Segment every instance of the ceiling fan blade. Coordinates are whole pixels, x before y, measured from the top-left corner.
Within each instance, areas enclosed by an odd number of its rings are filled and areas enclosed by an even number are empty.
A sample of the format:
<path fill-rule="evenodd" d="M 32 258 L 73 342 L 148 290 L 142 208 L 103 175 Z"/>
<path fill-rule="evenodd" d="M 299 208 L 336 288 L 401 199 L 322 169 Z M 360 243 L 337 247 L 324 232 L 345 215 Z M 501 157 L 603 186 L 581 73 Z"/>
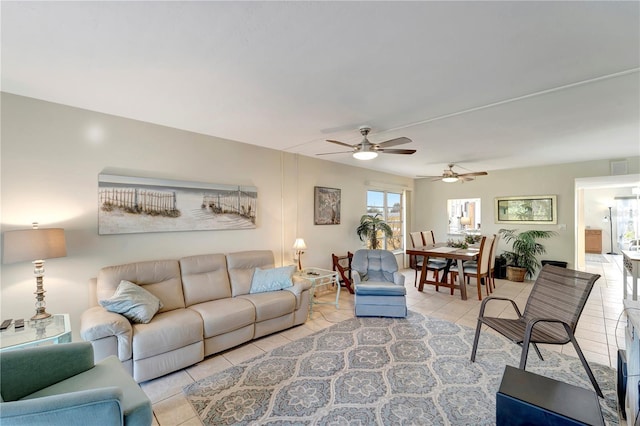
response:
<path fill-rule="evenodd" d="M 417 151 L 416 150 L 408 149 L 377 149 L 374 151 L 381 152 L 387 154 L 413 154 Z"/>
<path fill-rule="evenodd" d="M 485 171 L 481 172 L 473 172 L 461 174 L 458 174 L 459 177 L 464 177 L 479 176 L 483 176 L 489 174 Z"/>
<path fill-rule="evenodd" d="M 353 153 L 353 151 L 339 151 L 341 152 L 337 152 L 319 153 L 315 155 L 323 155 L 338 154 L 349 153 Z"/>
<path fill-rule="evenodd" d="M 393 139 L 390 140 L 375 144 L 376 145 L 381 148 L 392 147 L 390 146 L 395 146 L 412 142 L 412 140 L 406 137 L 401 137 Z"/>
<path fill-rule="evenodd" d="M 353 148 L 353 145 L 352 145 L 342 142 L 334 140 L 325 140 L 328 142 L 344 146 L 348 147 Z"/>

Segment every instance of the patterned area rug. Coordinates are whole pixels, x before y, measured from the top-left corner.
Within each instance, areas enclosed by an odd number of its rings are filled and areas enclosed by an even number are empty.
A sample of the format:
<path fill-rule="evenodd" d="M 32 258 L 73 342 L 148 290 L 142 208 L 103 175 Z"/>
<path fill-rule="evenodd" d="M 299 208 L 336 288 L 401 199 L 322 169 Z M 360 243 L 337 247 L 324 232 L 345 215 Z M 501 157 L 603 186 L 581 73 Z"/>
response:
<path fill-rule="evenodd" d="M 501 337 L 488 332 L 481 333 L 476 363 L 469 360 L 475 330 L 411 312 L 407 319 L 369 318 L 354 318 L 335 325 L 187 386 L 183 391 L 205 425 L 256 424 L 265 425 L 358 424 L 495 425 L 495 397 L 506 364 L 518 366 L 521 348 Z M 590 382 L 578 359 L 548 351 L 543 351 L 544 363 L 531 350 L 526 370 L 592 390 Z M 609 367 L 590 363 L 605 396 L 600 402 L 606 424 L 618 425 L 616 406 L 615 371 Z"/>

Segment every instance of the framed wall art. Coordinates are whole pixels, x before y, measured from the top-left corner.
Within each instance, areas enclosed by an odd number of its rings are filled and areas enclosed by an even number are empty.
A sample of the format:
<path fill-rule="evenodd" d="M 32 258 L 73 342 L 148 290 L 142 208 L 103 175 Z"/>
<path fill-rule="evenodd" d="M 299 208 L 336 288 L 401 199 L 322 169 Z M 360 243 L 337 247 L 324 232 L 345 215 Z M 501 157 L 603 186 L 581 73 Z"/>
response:
<path fill-rule="evenodd" d="M 341 191 L 340 189 L 321 187 L 316 186 L 314 189 L 314 225 L 333 225 L 340 224 Z"/>
<path fill-rule="evenodd" d="M 257 189 L 252 186 L 229 185 L 100 174 L 98 180 L 98 230 L 100 235 L 154 232 L 242 229 L 251 229 L 256 227 Z"/>
<path fill-rule="evenodd" d="M 543 195 L 541 196 L 527 196 L 495 197 L 495 223 L 504 224 L 557 224 L 557 195 Z"/>

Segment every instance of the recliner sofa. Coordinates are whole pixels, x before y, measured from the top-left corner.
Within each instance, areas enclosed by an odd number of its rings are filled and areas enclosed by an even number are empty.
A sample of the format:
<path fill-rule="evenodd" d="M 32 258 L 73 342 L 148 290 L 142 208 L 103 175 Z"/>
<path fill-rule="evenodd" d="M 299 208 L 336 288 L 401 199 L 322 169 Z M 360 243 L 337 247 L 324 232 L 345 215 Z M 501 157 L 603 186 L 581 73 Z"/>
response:
<path fill-rule="evenodd" d="M 187 257 L 177 260 L 164 260 L 140 262 L 102 268 L 95 282 L 98 301 L 107 299 L 113 295 L 122 279 L 140 285 L 161 300 L 163 306 L 148 324 L 132 323 L 122 315 L 108 311 L 101 306 L 95 306 L 84 312 L 81 318 L 81 338 L 92 343 L 98 360 L 115 354 L 137 382 L 143 382 L 184 368 L 203 360 L 207 356 L 217 353 L 254 339 L 304 323 L 309 315 L 310 283 L 294 276 L 294 286 L 281 290 L 250 294 L 252 278 L 256 268 L 266 269 L 274 267 L 274 254 L 266 249 L 225 254 L 210 254 Z"/>

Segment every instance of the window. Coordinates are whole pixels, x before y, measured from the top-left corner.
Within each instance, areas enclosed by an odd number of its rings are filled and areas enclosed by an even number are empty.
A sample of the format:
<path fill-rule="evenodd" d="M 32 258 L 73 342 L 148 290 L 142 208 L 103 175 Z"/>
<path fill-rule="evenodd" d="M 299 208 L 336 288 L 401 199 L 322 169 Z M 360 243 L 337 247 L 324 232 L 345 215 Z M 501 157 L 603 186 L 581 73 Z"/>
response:
<path fill-rule="evenodd" d="M 458 235 L 466 233 L 471 233 L 479 231 L 481 226 L 481 206 L 480 199 L 448 199 L 448 234 Z"/>
<path fill-rule="evenodd" d="M 403 244 L 404 240 L 403 235 L 403 194 L 399 193 L 383 191 L 367 191 L 367 214 L 373 215 L 379 214 L 391 228 L 394 235 L 390 238 L 386 238 L 382 232 L 378 233 L 379 248 L 392 251 L 403 250 Z"/>

